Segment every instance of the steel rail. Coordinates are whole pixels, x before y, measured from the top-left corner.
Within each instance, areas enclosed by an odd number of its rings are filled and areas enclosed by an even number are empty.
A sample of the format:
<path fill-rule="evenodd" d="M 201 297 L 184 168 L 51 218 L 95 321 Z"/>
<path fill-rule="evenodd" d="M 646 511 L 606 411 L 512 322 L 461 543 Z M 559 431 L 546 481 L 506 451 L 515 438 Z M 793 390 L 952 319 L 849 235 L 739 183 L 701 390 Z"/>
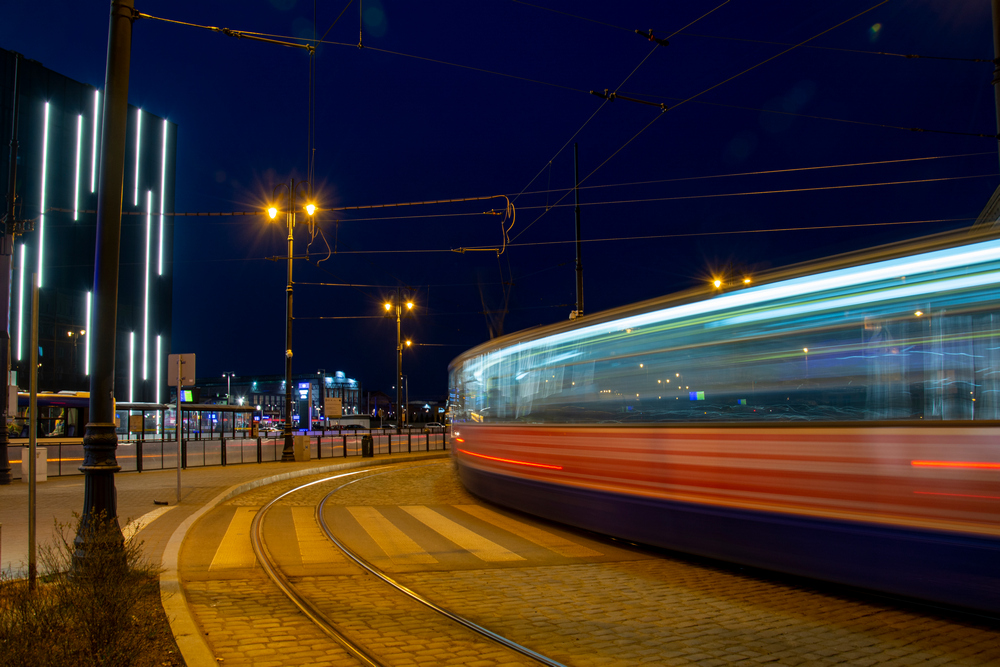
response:
<path fill-rule="evenodd" d="M 392 578 L 353 551 L 335 537 L 326 522 L 323 513 L 326 502 L 336 493 L 349 485 L 362 480 L 396 471 L 387 470 L 342 484 L 328 493 L 317 506 L 316 513 L 317 521 L 329 540 L 358 565 L 387 584 L 430 609 L 442 615 L 476 633 L 540 663 L 553 667 L 567 667 L 562 664 L 498 634 L 438 605 Z"/>
<path fill-rule="evenodd" d="M 281 499 L 293 493 L 310 486 L 348 476 L 369 472 L 370 468 L 341 474 L 304 484 L 277 496 L 257 512 L 251 525 L 251 542 L 256 558 L 267 575 L 282 591 L 310 620 L 360 662 L 369 667 L 386 667 L 385 663 L 381 662 L 339 631 L 331 620 L 304 597 L 297 592 L 292 584 L 277 567 L 264 541 L 262 531 L 263 518 L 271 507 Z"/>

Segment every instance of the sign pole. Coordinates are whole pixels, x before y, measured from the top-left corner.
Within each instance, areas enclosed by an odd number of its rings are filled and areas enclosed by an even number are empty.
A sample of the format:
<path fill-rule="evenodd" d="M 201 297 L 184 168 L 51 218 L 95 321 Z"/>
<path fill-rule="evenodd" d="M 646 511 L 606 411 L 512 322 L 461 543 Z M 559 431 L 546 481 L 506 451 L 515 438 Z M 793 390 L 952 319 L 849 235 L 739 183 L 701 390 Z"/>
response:
<path fill-rule="evenodd" d="M 169 385 L 176 385 L 176 405 L 175 426 L 177 461 L 177 504 L 180 504 L 182 491 L 181 482 L 181 477 L 183 449 L 182 432 L 183 427 L 182 394 L 183 386 L 190 386 L 195 384 L 195 366 L 196 356 L 193 352 L 186 354 L 168 354 L 168 376 L 167 381 Z"/>
<path fill-rule="evenodd" d="M 177 447 L 177 504 L 181 503 L 181 489 L 182 435 L 182 410 L 181 412 L 183 375 L 182 373 L 183 355 L 177 355 L 177 380 L 176 409 L 175 427 Z"/>

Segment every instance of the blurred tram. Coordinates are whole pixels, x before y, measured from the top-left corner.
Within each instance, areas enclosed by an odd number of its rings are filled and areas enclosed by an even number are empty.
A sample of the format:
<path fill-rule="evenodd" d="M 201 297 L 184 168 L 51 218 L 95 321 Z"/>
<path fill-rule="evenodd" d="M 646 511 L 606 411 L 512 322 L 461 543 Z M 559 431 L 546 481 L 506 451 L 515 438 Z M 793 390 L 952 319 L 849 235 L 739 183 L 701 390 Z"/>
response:
<path fill-rule="evenodd" d="M 456 358 L 449 367 L 454 456 L 463 485 L 485 499 L 550 519 L 634 541 L 759 567 L 996 613 L 1000 607 L 1000 234 L 963 231 L 841 256 L 776 272 L 750 287 L 724 292 L 697 289 L 491 340 Z"/>

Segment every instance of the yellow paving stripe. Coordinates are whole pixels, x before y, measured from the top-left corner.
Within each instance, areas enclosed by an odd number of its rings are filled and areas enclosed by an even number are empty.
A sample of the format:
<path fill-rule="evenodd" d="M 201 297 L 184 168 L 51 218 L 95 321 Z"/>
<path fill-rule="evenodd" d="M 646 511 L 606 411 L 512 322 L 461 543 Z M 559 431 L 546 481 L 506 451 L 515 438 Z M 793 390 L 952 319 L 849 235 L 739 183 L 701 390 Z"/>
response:
<path fill-rule="evenodd" d="M 257 562 L 251 546 L 250 535 L 251 524 L 255 515 L 259 508 L 237 507 L 225 534 L 214 556 L 210 566 L 209 570 L 243 568 L 254 567 Z"/>
<path fill-rule="evenodd" d="M 587 547 L 575 543 L 552 533 L 505 516 L 482 506 L 474 505 L 455 505 L 455 507 L 481 520 L 514 534 L 535 544 L 568 558 L 584 558 L 601 556 L 602 554 Z"/>
<path fill-rule="evenodd" d="M 433 564 L 439 562 L 373 507 L 347 507 L 348 511 L 393 562 L 398 565 L 427 564 Z"/>
<path fill-rule="evenodd" d="M 175 504 L 170 506 L 162 506 L 147 513 L 136 519 L 131 521 L 122 529 L 123 537 L 126 542 L 130 540 L 141 530 L 168 511 L 177 506 Z"/>
<path fill-rule="evenodd" d="M 343 562 L 345 558 L 340 551 L 333 546 L 322 531 L 315 519 L 315 509 L 311 507 L 293 506 L 291 512 L 302 564 L 307 565 L 327 564 L 333 562 Z"/>
<path fill-rule="evenodd" d="M 521 561 L 526 559 L 487 539 L 425 506 L 403 506 L 402 509 L 418 520 L 450 541 L 465 549 L 481 560 L 489 562 Z"/>

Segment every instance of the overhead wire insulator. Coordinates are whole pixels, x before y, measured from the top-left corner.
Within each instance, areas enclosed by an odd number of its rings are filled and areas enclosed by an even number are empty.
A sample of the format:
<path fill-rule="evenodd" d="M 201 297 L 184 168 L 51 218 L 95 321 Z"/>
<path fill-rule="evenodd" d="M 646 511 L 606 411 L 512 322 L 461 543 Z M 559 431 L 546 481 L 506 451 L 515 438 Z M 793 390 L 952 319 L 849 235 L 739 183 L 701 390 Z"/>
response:
<path fill-rule="evenodd" d="M 647 31 L 635 30 L 634 32 L 639 35 L 645 38 L 650 42 L 654 42 L 660 46 L 668 46 L 669 42 L 667 39 L 659 38 L 654 35 L 651 29 Z"/>
<path fill-rule="evenodd" d="M 616 99 L 620 99 L 650 106 L 654 106 L 660 109 L 661 113 L 670 109 L 665 103 L 658 103 L 631 97 L 620 95 L 614 92 L 609 92 L 607 88 L 603 93 L 596 91 L 590 91 L 591 94 L 606 100 L 611 101 Z"/>

